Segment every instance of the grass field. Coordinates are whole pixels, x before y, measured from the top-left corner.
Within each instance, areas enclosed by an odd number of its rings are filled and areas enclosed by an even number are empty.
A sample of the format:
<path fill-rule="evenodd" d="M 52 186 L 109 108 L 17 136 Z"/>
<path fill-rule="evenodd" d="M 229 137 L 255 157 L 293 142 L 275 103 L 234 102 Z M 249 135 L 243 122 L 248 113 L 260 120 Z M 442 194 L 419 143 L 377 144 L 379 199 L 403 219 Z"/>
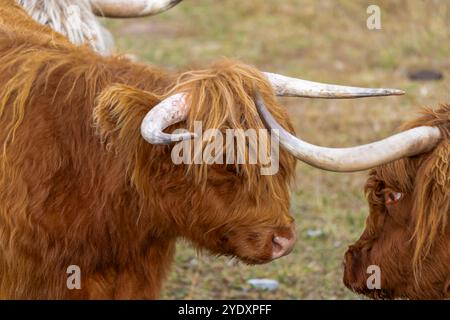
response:
<path fill-rule="evenodd" d="M 331 146 L 349 146 L 373 141 L 389 135 L 405 120 L 412 118 L 420 106 L 436 106 L 440 103 L 450 102 L 450 1 L 404 1 L 260 0 L 186 0 L 180 5 L 161 15 L 149 18 L 105 22 L 114 34 L 119 51 L 133 53 L 147 62 L 174 69 L 203 66 L 222 56 L 236 58 L 265 70 L 317 81 L 363 86 L 400 88 L 408 92 L 406 96 L 352 100 L 330 100 L 282 99 L 293 119 L 298 135 L 315 144 Z M 292 254 L 269 264 L 251 267 L 230 259 L 213 257 L 205 253 L 199 254 L 186 243 L 179 242 L 175 264 L 161 296 L 165 299 L 354 299 L 359 297 L 346 289 L 342 283 L 342 258 L 347 246 L 358 238 L 364 227 L 367 209 L 363 193 L 363 187 L 367 173 L 341 174 L 324 172 L 299 163 L 295 183 L 292 189 L 292 208 L 297 222 L 298 242 Z M 444 74 L 443 82 L 411 82 L 407 76 L 408 72 L 422 68 L 438 70 Z M 366 7 L 374 2 L 381 7 L 382 29 L 369 31 L 366 26 Z M 276 291 L 268 292 L 252 289 L 245 281 L 254 277 L 277 279 L 281 284 Z"/>

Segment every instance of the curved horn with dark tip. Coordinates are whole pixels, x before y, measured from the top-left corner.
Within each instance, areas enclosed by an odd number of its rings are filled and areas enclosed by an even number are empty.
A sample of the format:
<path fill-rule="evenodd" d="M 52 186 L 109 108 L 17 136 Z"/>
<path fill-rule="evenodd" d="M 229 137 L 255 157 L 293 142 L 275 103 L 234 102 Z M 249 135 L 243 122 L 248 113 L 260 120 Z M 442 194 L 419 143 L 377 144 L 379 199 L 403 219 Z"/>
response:
<path fill-rule="evenodd" d="M 277 74 L 265 72 L 265 75 L 271 84 L 275 92 L 278 96 L 301 97 L 338 99 L 370 97 L 381 96 L 402 95 L 406 92 L 397 89 L 375 88 L 365 88 L 326 84 L 293 78 Z"/>
<path fill-rule="evenodd" d="M 167 10 L 178 4 L 181 0 L 91 0 L 94 13 L 98 16 L 114 18 L 127 18 L 148 16 L 158 14 Z"/>
<path fill-rule="evenodd" d="M 151 109 L 144 118 L 141 124 L 141 134 L 145 140 L 151 144 L 161 145 L 162 144 L 168 144 L 194 138 L 195 134 L 190 132 L 175 134 L 167 134 L 162 131 L 169 126 L 182 121 L 186 119 L 189 111 L 188 107 L 185 101 L 186 96 L 185 93 L 178 93 L 167 98 Z"/>
<path fill-rule="evenodd" d="M 259 114 L 269 129 L 274 129 L 273 133 L 278 134 L 280 145 L 298 159 L 320 169 L 338 172 L 350 172 L 366 170 L 404 157 L 412 156 L 429 151 L 435 146 L 442 137 L 440 130 L 435 127 L 430 127 L 424 126 L 411 129 L 370 144 L 347 148 L 329 148 L 317 146 L 303 141 L 289 133 L 275 120 L 266 107 L 261 95 L 257 92 L 255 101 Z"/>

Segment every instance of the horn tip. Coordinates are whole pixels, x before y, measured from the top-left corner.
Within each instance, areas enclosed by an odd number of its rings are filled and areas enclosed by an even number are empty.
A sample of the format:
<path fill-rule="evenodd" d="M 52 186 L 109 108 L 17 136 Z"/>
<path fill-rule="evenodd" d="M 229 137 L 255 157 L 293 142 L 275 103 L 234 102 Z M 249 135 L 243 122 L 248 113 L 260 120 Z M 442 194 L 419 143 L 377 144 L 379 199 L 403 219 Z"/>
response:
<path fill-rule="evenodd" d="M 397 89 L 391 89 L 388 91 L 391 91 L 391 95 L 404 95 L 407 93 L 403 90 Z"/>

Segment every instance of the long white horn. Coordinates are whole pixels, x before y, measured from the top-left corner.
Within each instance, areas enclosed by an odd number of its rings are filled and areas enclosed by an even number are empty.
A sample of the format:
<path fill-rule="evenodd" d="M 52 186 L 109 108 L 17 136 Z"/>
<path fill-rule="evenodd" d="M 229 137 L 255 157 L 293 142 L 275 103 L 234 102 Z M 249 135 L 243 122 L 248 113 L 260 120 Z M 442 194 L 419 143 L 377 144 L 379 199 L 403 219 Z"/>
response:
<path fill-rule="evenodd" d="M 278 134 L 281 146 L 293 155 L 300 160 L 318 168 L 330 171 L 343 172 L 350 172 L 366 170 L 401 158 L 415 155 L 426 152 L 432 149 L 442 137 L 440 130 L 435 127 L 429 127 L 425 126 L 414 128 L 373 143 L 349 148 L 329 148 L 317 146 L 303 141 L 286 131 L 273 117 L 267 109 L 261 96 L 258 92 L 256 95 L 256 106 L 261 117 L 269 129 L 275 129 L 272 133 Z"/>
<path fill-rule="evenodd" d="M 355 98 L 379 96 L 402 95 L 406 92 L 397 89 L 373 88 L 367 88 L 353 87 L 321 83 L 298 79 L 272 73 L 265 72 L 265 75 L 271 84 L 274 90 L 278 96 L 302 97 L 319 98 L 340 99 L 347 98 Z"/>
<path fill-rule="evenodd" d="M 167 10 L 178 4 L 181 0 L 91 0 L 93 8 L 95 14 L 99 16 L 114 18 L 124 18 L 148 16 L 157 14 Z"/>
<path fill-rule="evenodd" d="M 188 140 L 194 138 L 196 134 L 187 132 L 186 133 L 172 134 L 165 133 L 162 131 L 171 125 L 186 120 L 189 110 L 185 100 L 187 95 L 184 93 L 178 93 L 167 98 L 151 109 L 144 118 L 141 124 L 141 134 L 145 140 L 151 144 L 168 144 L 184 140 Z"/>
<path fill-rule="evenodd" d="M 189 107 L 186 103 L 186 93 L 180 93 L 169 97 L 150 110 L 143 120 L 141 127 L 141 133 L 145 140 L 152 144 L 168 144 L 179 141 L 190 139 L 196 136 L 192 133 L 170 134 L 162 132 L 169 126 L 186 119 L 189 111 Z M 392 89 L 374 89 L 356 88 L 323 84 L 291 78 L 279 75 L 269 73 L 265 73 L 278 95 L 284 95 L 308 97 L 348 98 L 397 94 L 403 94 L 403 91 Z M 344 170 L 336 169 L 336 171 L 350 171 L 365 170 L 356 168 L 351 170 L 343 169 Z M 263 105 L 258 111 L 264 110 Z M 267 116 L 271 114 L 267 113 L 262 114 Z"/>

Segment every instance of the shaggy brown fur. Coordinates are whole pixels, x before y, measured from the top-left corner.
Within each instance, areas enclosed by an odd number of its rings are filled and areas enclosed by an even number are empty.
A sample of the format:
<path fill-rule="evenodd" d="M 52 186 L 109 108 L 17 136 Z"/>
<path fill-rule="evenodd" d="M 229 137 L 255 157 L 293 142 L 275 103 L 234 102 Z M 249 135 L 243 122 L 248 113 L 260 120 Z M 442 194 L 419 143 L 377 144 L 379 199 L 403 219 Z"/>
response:
<path fill-rule="evenodd" d="M 254 68 L 231 61 L 221 61 L 205 70 L 178 74 L 131 62 L 121 57 L 101 57 L 87 47 L 77 47 L 48 27 L 37 24 L 12 0 L 0 0 L 0 161 L 0 298 L 157 298 L 164 278 L 171 263 L 177 238 L 184 237 L 200 248 L 207 249 L 214 254 L 236 256 L 248 263 L 263 263 L 271 260 L 273 235 L 292 236 L 292 219 L 289 214 L 289 183 L 295 164 L 294 158 L 281 150 L 279 173 L 273 176 L 260 176 L 258 166 L 241 165 L 237 168 L 223 165 L 188 167 L 171 163 L 170 146 L 152 146 L 144 141 L 139 131 L 141 121 L 150 108 L 172 93 L 186 90 L 190 93 L 191 113 L 187 121 L 179 126 L 191 127 L 194 120 L 202 120 L 204 128 L 263 128 L 252 99 L 254 89 L 258 88 L 274 116 L 288 129 L 292 131 L 286 112 L 276 102 L 270 87 L 262 75 Z M 68 265 L 79 265 L 82 275 L 81 290 L 69 290 L 66 286 Z"/>
<path fill-rule="evenodd" d="M 371 171 L 366 186 L 366 191 L 370 207 L 370 214 L 366 223 L 366 229 L 357 243 L 351 246 L 346 254 L 344 281 L 349 288 L 361 293 L 380 298 L 398 297 L 418 299 L 450 298 L 450 116 L 450 105 L 444 105 L 434 111 L 430 109 L 425 110 L 423 116 L 407 124 L 404 129 L 425 125 L 439 127 L 445 138 L 431 152 L 415 157 L 402 159 L 379 167 Z M 381 290 L 367 290 L 366 285 L 366 267 L 372 263 L 381 267 Z M 403 193 L 402 198 L 396 203 L 385 205 L 385 194 L 392 191 Z"/>

